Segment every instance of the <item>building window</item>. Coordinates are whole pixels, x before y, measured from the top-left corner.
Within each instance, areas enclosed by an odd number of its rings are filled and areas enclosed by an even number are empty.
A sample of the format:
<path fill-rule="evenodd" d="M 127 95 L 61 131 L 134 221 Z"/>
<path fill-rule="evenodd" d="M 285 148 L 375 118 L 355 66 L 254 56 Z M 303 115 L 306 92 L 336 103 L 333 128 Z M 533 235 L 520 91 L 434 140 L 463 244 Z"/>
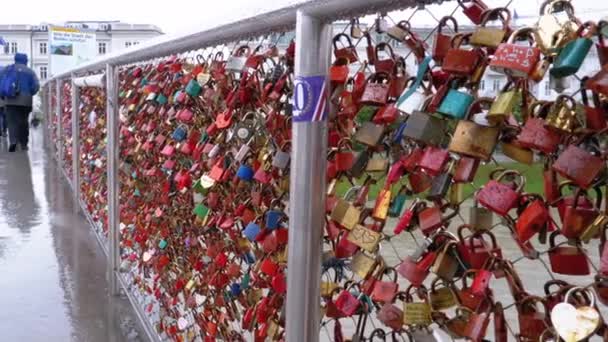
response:
<path fill-rule="evenodd" d="M 133 45 L 138 45 L 139 43 L 140 42 L 136 41 L 131 44 Z"/>
<path fill-rule="evenodd" d="M 9 49 L 9 45 L 7 42 L 4 46 L 4 54 L 8 54 L 10 53 Z"/>
<path fill-rule="evenodd" d="M 18 46 L 17 42 L 11 42 L 10 45 L 10 53 L 12 54 L 16 54 L 18 51 Z"/>
<path fill-rule="evenodd" d="M 45 42 L 41 42 L 39 46 L 39 50 L 41 55 L 46 55 L 47 53 L 47 43 Z"/>
<path fill-rule="evenodd" d="M 47 66 L 40 66 L 39 75 L 40 80 L 46 80 L 48 75 L 47 74 Z"/>
<path fill-rule="evenodd" d="M 546 96 L 550 96 L 551 94 L 551 85 L 549 81 L 546 81 L 545 84 L 545 94 Z"/>
<path fill-rule="evenodd" d="M 131 47 L 132 43 L 130 42 L 125 42 L 125 47 L 127 48 Z"/>
<path fill-rule="evenodd" d="M 98 53 L 101 55 L 106 54 L 107 50 L 107 46 L 105 42 L 99 42 L 98 45 Z"/>
<path fill-rule="evenodd" d="M 500 79 L 495 79 L 493 82 L 493 91 L 499 92 L 498 91 L 500 90 L 501 84 Z"/>
<path fill-rule="evenodd" d="M 482 90 L 485 90 L 485 80 L 481 80 L 480 83 L 479 87 L 481 91 Z"/>

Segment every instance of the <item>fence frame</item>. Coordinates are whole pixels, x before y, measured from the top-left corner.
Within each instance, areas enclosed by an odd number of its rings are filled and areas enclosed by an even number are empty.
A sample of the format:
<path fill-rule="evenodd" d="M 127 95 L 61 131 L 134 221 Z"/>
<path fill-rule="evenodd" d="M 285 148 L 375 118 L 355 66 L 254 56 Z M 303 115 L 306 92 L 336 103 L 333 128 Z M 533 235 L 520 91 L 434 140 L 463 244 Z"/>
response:
<path fill-rule="evenodd" d="M 330 64 L 332 21 L 414 7 L 421 3 L 430 4 L 441 0 L 314 0 L 272 11 L 207 30 L 179 35 L 162 36 L 121 52 L 112 53 L 50 78 L 44 87 L 48 94 L 44 124 L 51 128 L 52 110 L 58 115 L 56 141 L 51 141 L 59 150 L 56 155 L 59 167 L 63 169 L 62 86 L 65 81 L 72 81 L 72 131 L 73 179 L 68 179 L 72 184 L 74 195 L 88 220 L 94 224 L 80 199 L 79 153 L 80 149 L 79 122 L 79 85 L 85 85 L 83 76 L 93 73 L 98 73 L 85 79 L 93 84 L 105 75 L 107 131 L 108 236 L 109 236 L 107 273 L 111 295 L 119 295 L 122 288 L 129 299 L 141 326 L 150 341 L 159 341 L 160 337 L 154 330 L 129 290 L 129 286 L 120 275 L 120 232 L 118 167 L 119 163 L 119 90 L 118 67 L 126 65 L 219 45 L 252 37 L 257 37 L 276 32 L 284 32 L 296 28 L 296 77 L 326 76 Z M 290 222 L 286 319 L 286 337 L 289 342 L 315 342 L 319 340 L 320 267 L 322 244 L 322 232 L 317 227 L 322 226 L 324 214 L 326 159 L 321 157 L 327 155 L 327 119 L 314 122 L 293 122 L 293 133 L 290 204 Z M 57 104 L 52 109 L 52 82 L 56 83 Z M 329 94 L 327 90 L 324 95 L 328 100 Z"/>

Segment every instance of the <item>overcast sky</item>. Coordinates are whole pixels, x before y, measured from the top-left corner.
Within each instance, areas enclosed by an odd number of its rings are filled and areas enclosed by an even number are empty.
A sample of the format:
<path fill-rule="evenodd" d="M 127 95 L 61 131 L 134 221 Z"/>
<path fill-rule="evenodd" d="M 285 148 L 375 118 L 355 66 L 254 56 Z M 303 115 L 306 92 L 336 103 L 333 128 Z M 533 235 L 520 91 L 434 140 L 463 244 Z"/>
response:
<path fill-rule="evenodd" d="M 145 23 L 156 24 L 167 33 L 176 33 L 213 27 L 219 24 L 240 19 L 295 3 L 306 2 L 306 0 L 181 0 L 174 1 L 128 0 L 95 0 L 91 1 L 73 0 L 27 0 L 13 6 L 9 11 L 7 7 L 0 11 L 0 24 L 38 24 L 42 22 L 56 23 L 71 20 L 118 20 L 130 23 Z M 581 17 L 592 19 L 608 16 L 608 3 L 604 0 L 572 0 Z M 530 16 L 537 13 L 540 0 L 514 0 L 511 8 L 515 8 L 519 16 Z M 438 18 L 448 13 L 456 6 L 456 1 L 450 1 L 441 6 L 428 6 Z M 426 13 L 414 17 L 412 24 L 417 25 L 434 24 L 434 19 Z M 485 0 L 490 6 L 506 5 L 507 0 Z M 397 17 L 406 16 L 412 10 L 397 15 Z"/>

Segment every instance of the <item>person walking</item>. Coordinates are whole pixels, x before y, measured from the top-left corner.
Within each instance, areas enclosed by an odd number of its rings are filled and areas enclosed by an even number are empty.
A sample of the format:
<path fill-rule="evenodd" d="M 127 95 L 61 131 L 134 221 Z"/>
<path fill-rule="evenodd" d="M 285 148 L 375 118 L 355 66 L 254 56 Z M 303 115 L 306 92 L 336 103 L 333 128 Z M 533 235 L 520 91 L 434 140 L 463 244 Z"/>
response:
<path fill-rule="evenodd" d="M 28 56 L 23 53 L 17 53 L 14 59 L 15 63 L 4 68 L 0 73 L 0 96 L 2 96 L 5 104 L 5 115 L 8 128 L 9 138 L 9 152 L 15 152 L 18 143 L 23 151 L 28 149 L 29 135 L 29 124 L 28 120 L 33 104 L 33 97 L 39 90 L 39 81 L 34 71 L 27 66 L 28 60 Z"/>
<path fill-rule="evenodd" d="M 4 109 L 5 104 L 2 98 L 0 96 L 0 137 L 3 137 L 7 135 L 7 129 L 6 118 L 5 114 Z M 0 66 L 0 74 L 1 74 L 4 67 Z"/>

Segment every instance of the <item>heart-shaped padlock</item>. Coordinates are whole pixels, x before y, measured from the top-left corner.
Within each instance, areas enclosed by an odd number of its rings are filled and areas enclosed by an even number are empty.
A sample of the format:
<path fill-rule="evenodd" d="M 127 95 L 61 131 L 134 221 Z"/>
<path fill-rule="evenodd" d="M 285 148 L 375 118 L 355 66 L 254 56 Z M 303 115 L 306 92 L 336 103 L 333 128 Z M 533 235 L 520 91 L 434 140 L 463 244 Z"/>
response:
<path fill-rule="evenodd" d="M 595 307 L 595 296 L 592 290 L 586 290 L 580 287 L 574 287 L 567 292 L 563 302 L 556 305 L 551 312 L 551 321 L 559 336 L 567 342 L 575 342 L 584 340 L 593 334 L 596 330 L 600 322 L 600 317 L 598 312 Z M 590 298 L 591 302 L 589 306 L 584 306 L 576 307 L 568 302 L 571 296 L 574 291 L 584 291 Z"/>

